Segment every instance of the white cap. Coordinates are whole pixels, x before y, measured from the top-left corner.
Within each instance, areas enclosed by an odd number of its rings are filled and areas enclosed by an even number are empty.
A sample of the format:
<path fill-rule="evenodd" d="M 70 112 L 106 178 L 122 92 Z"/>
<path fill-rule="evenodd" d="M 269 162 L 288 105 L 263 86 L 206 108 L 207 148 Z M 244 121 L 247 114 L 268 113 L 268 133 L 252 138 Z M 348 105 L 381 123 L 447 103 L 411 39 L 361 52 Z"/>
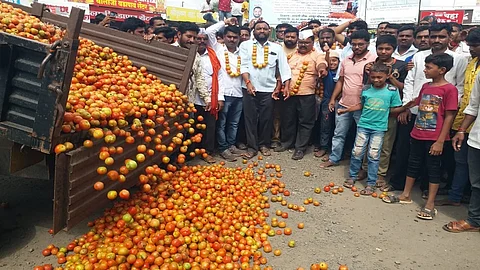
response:
<path fill-rule="evenodd" d="M 303 40 L 311 37 L 314 35 L 312 30 L 310 29 L 306 29 L 308 30 L 304 30 L 299 33 L 299 40 Z"/>
<path fill-rule="evenodd" d="M 331 57 L 335 57 L 340 59 L 340 56 L 338 52 L 334 50 L 331 50 L 330 48 L 329 55 L 330 59 Z"/>

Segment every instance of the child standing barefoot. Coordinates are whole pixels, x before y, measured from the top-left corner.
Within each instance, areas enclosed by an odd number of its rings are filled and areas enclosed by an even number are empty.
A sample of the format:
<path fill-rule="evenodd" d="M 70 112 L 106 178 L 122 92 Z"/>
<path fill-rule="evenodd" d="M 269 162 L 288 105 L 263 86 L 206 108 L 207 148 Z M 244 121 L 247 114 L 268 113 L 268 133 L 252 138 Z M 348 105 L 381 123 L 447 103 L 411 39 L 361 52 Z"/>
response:
<path fill-rule="evenodd" d="M 453 57 L 445 53 L 434 55 L 430 55 L 425 60 L 425 67 L 424 72 L 427 78 L 431 78 L 433 82 L 424 84 L 415 103 L 419 106 L 419 113 L 416 119 L 414 127 L 411 133 L 411 146 L 405 187 L 403 193 L 399 196 L 389 196 L 382 199 L 387 203 L 411 203 L 411 191 L 416 179 L 421 172 L 421 167 L 424 160 L 427 167 L 429 182 L 429 192 L 428 199 L 424 207 L 423 206 L 416 216 L 421 219 L 432 220 L 435 216 L 437 212 L 434 206 L 435 199 L 439 186 L 441 178 L 441 158 L 443 150 L 444 142 L 450 140 L 449 133 L 457 110 L 458 102 L 458 91 L 456 87 L 445 80 L 445 75 L 453 66 Z"/>
<path fill-rule="evenodd" d="M 384 135 L 388 128 L 388 118 L 390 113 L 397 113 L 403 111 L 414 102 L 408 103 L 401 107 L 402 104 L 398 90 L 395 86 L 390 85 L 386 83 L 390 72 L 389 67 L 382 63 L 376 63 L 369 69 L 371 86 L 367 84 L 361 95 L 361 104 L 344 109 L 339 109 L 338 114 L 345 113 L 351 111 L 362 110 L 361 116 L 358 125 L 357 132 L 350 165 L 349 178 L 345 181 L 344 186 L 350 188 L 354 185 L 361 167 L 365 152 L 368 146 L 368 174 L 367 187 L 360 192 L 363 195 L 370 195 L 374 192 L 383 140 Z"/>

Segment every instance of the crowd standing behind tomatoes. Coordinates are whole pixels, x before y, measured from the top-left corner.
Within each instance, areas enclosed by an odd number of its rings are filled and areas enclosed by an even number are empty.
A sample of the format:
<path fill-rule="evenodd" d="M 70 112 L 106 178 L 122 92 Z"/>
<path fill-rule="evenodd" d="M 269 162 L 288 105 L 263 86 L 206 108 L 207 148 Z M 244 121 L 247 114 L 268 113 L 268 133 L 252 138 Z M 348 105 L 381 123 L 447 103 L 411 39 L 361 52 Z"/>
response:
<path fill-rule="evenodd" d="M 201 135 L 195 132 L 206 127 L 201 118 L 193 119 L 189 117 L 195 110 L 193 104 L 188 104 L 186 96 L 176 89 L 175 85 L 165 85 L 144 67 L 136 68 L 126 56 L 117 55 L 111 48 L 99 46 L 89 40 L 81 39 L 62 126 L 63 133 L 67 134 L 87 131 L 88 135 L 82 146 L 88 148 L 98 143 L 104 144 L 97 157 L 106 164 L 96 169 L 98 175 L 108 175 L 109 180 L 124 182 L 129 173 L 157 151 L 171 153 L 178 149 L 177 166 L 172 165 L 169 156 L 164 155 L 159 163 L 148 166 L 139 178 L 140 191 L 131 196 L 129 190 L 109 191 L 106 196 L 112 200 L 121 197 L 123 201 L 115 201 L 113 207 L 105 211 L 103 216 L 89 223 L 90 231 L 64 247 L 48 246 L 41 252 L 45 256 L 56 256 L 59 269 L 271 269 L 264 254 L 273 250 L 268 238 L 275 235 L 292 235 L 292 229 L 287 227 L 286 221 L 272 220 L 272 225 L 267 224 L 268 197 L 263 194 L 269 190 L 275 196 L 272 202 L 278 202 L 292 210 L 305 212 L 307 204 L 321 205 L 312 199 L 303 206 L 290 204 L 278 193 L 288 197 L 290 193 L 279 179 L 282 175 L 280 165 L 267 164 L 255 171 L 260 164 L 256 162 L 249 164 L 246 169 L 222 167 L 224 163 L 207 167 L 182 165 L 188 156 L 205 155 L 205 149 L 191 149 L 193 144 L 201 141 Z M 48 44 L 62 38 L 65 32 L 55 26 L 47 24 L 21 10 L 2 2 L 0 13 L 0 31 Z M 124 137 L 127 144 L 137 143 L 137 155 L 131 159 L 126 159 L 118 171 L 107 169 L 116 162 L 115 155 L 123 153 L 123 147 L 110 146 L 120 137 Z M 76 148 L 72 142 L 66 142 L 56 146 L 54 150 L 57 155 Z M 168 120 L 176 121 L 172 124 L 178 132 L 168 145 L 161 142 L 172 130 Z M 92 179 L 92 192 L 101 190 L 106 186 L 103 182 Z M 326 263 L 312 264 L 311 269 L 327 269 Z M 37 270 L 54 269 L 50 263 L 33 268 Z M 278 210 L 278 215 L 284 219 L 288 219 L 288 213 Z M 276 248 L 273 253 L 279 257 L 281 250 Z M 178 123 L 179 118 L 187 119 L 183 125 Z M 143 141 L 135 142 L 134 133 Z M 299 223 L 297 229 L 303 229 L 305 224 Z M 157 126 L 163 126 L 162 131 L 157 133 Z M 289 246 L 294 248 L 295 244 L 291 239 Z M 275 231 L 274 226 L 284 229 Z"/>

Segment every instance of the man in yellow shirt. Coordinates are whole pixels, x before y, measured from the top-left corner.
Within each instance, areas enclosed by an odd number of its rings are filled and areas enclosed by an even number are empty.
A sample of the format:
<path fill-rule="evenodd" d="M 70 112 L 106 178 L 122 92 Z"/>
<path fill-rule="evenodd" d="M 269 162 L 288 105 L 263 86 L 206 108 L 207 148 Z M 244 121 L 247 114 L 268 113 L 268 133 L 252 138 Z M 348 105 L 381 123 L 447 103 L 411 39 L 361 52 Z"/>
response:
<path fill-rule="evenodd" d="M 276 152 L 283 152 L 294 145 L 295 149 L 292 159 L 299 160 L 303 158 L 306 149 L 315 123 L 315 107 L 316 103 L 315 94 L 316 85 L 319 78 L 327 75 L 327 63 L 324 56 L 314 49 L 314 35 L 312 29 L 307 29 L 300 32 L 297 51 L 293 53 L 288 61 L 292 72 L 292 82 L 289 88 L 290 96 L 285 99 L 282 105 L 281 116 L 281 127 L 282 131 L 281 142 L 281 146 L 275 149 Z"/>
<path fill-rule="evenodd" d="M 240 26 L 244 24 L 242 23 L 248 23 L 249 21 L 249 0 L 244 0 L 243 4 L 242 2 L 242 7 L 241 11 L 243 12 L 243 22 L 238 22 Z"/>
<path fill-rule="evenodd" d="M 443 205 L 460 206 L 462 198 L 463 198 L 464 190 L 469 180 L 469 167 L 467 162 L 468 158 L 468 146 L 467 144 L 468 136 L 472 128 L 473 124 L 466 130 L 461 129 L 461 125 L 465 117 L 464 111 L 469 104 L 471 93 L 477 76 L 480 72 L 480 64 L 479 60 L 480 52 L 480 29 L 475 29 L 470 31 L 466 39 L 467 44 L 471 45 L 470 52 L 472 59 L 467 66 L 465 74 L 464 91 L 463 95 L 459 103 L 459 109 L 453 124 L 452 129 L 453 131 L 463 133 L 465 138 L 458 148 L 459 150 L 454 153 L 455 163 L 455 171 L 453 177 L 451 188 L 448 192 L 448 199 L 438 201 L 434 204 Z"/>

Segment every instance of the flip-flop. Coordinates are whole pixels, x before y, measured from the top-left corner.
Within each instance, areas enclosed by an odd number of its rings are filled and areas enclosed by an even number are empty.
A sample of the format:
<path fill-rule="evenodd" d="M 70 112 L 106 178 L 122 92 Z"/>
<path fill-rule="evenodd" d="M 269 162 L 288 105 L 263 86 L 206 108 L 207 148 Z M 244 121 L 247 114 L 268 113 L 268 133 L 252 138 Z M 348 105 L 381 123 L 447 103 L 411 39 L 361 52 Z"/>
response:
<path fill-rule="evenodd" d="M 410 204 L 414 202 L 412 200 L 408 201 L 400 200 L 399 196 L 392 195 L 388 195 L 383 198 L 382 199 L 383 202 L 390 204 L 397 204 L 395 203 L 404 204 Z"/>
<path fill-rule="evenodd" d="M 355 181 L 351 179 L 348 179 L 344 181 L 343 186 L 349 189 L 350 189 L 355 185 Z"/>
<path fill-rule="evenodd" d="M 327 161 L 321 164 L 320 163 L 320 168 L 327 168 L 331 167 L 338 166 L 338 164 L 336 164 L 328 160 Z"/>
<path fill-rule="evenodd" d="M 424 207 L 423 206 L 417 214 L 417 218 L 424 220 L 433 220 L 433 219 L 437 214 L 438 213 L 437 209 L 434 208 L 433 210 L 428 209 Z"/>
<path fill-rule="evenodd" d="M 329 155 L 324 155 L 321 159 L 322 162 L 326 162 L 329 161 Z"/>
<path fill-rule="evenodd" d="M 480 227 L 474 227 L 464 220 L 459 220 L 461 221 L 454 221 L 450 222 L 442 227 L 445 230 L 449 232 L 455 233 L 468 232 L 480 232 Z"/>

